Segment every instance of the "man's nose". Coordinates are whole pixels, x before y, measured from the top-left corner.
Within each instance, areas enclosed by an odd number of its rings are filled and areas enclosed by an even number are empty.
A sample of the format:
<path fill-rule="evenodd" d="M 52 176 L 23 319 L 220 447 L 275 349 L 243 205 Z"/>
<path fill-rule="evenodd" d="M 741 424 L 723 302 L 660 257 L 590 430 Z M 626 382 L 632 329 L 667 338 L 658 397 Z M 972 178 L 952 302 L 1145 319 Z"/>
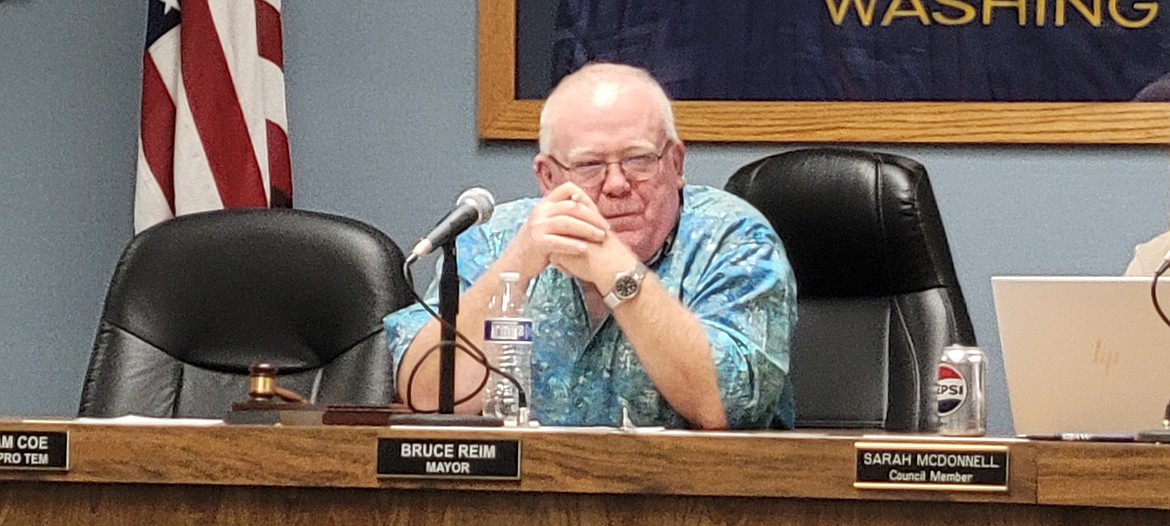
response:
<path fill-rule="evenodd" d="M 605 171 L 605 177 L 602 188 L 605 193 L 615 195 L 620 195 L 629 191 L 630 186 L 620 162 L 615 162 L 606 164 Z"/>

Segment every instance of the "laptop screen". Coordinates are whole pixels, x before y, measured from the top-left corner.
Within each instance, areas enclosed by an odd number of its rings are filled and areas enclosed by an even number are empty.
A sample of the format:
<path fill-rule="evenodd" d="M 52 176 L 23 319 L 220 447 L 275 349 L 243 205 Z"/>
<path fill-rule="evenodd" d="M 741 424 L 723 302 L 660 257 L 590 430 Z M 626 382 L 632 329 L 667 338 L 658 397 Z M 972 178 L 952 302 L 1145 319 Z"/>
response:
<path fill-rule="evenodd" d="M 992 278 L 995 307 L 1015 429 L 1017 434 L 1082 433 L 1132 433 L 1159 427 L 1170 398 L 1170 330 L 1157 315 L 1150 298 L 1150 278 L 1046 276 L 1040 277 L 1012 276 Z M 1159 281 L 1159 297 L 1165 311 L 1170 311 L 1170 277 Z"/>

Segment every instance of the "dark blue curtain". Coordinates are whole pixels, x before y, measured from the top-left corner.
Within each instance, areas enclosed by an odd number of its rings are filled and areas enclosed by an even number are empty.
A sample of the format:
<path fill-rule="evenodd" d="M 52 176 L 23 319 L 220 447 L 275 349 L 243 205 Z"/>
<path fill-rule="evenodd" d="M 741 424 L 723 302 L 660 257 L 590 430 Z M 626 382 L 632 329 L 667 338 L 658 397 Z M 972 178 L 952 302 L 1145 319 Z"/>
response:
<path fill-rule="evenodd" d="M 1128 0 L 1020 0 L 1027 19 L 1021 26 L 1015 8 L 995 7 L 989 24 L 983 24 L 983 0 L 920 0 L 930 24 L 915 16 L 894 17 L 888 27 L 880 24 L 890 7 L 900 13 L 913 13 L 914 0 L 560 0 L 553 45 L 553 82 L 589 61 L 613 61 L 645 66 L 678 100 L 905 101 L 1129 101 L 1144 89 L 1151 99 L 1170 91 L 1157 88 L 1156 80 L 1170 71 L 1170 0 L 1147 2 Z M 1127 21 L 1141 20 L 1147 11 L 1134 5 L 1157 4 L 1157 16 L 1143 28 L 1125 28 L 1110 16 L 1111 3 Z M 957 20 L 965 14 L 960 4 L 974 10 L 974 20 L 962 25 L 938 24 L 934 16 Z M 1102 23 L 1095 28 L 1074 4 L 1091 9 L 1099 3 Z M 857 6 L 875 6 L 870 25 L 863 25 Z M 830 6 L 847 7 L 839 25 L 833 22 Z M 1058 4 L 1064 4 L 1065 25 L 1054 24 Z M 1038 5 L 1045 5 L 1045 26 L 1036 24 Z"/>

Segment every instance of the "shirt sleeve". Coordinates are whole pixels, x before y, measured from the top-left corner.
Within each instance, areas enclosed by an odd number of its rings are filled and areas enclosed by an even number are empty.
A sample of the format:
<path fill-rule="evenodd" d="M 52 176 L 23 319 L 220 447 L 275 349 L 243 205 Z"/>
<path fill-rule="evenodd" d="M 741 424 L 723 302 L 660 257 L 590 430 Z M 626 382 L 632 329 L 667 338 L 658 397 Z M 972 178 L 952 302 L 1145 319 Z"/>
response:
<path fill-rule="evenodd" d="M 707 334 L 728 424 L 733 429 L 748 428 L 792 427 L 791 384 L 788 377 L 790 341 L 796 320 L 796 286 L 794 276 L 779 239 L 771 228 L 760 220 L 747 218 L 725 237 L 702 275 L 688 306 L 703 326 Z"/>
<path fill-rule="evenodd" d="M 1162 259 L 1170 248 L 1170 232 L 1165 232 L 1152 239 L 1135 247 L 1134 255 L 1127 268 L 1124 275 L 1129 276 L 1149 277 L 1153 275 L 1161 264 Z"/>

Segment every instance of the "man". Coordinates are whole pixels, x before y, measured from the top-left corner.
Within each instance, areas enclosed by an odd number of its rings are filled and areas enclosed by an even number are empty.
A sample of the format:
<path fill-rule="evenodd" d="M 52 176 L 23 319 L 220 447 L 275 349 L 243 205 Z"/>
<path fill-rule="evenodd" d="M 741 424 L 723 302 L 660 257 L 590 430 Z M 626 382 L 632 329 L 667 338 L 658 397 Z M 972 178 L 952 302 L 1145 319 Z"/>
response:
<path fill-rule="evenodd" d="M 722 191 L 683 184 L 684 144 L 678 139 L 669 100 L 658 84 L 642 69 L 612 64 L 592 64 L 565 78 L 547 99 L 541 117 L 540 150 L 532 164 L 543 198 L 501 204 L 490 221 L 465 233 L 456 240 L 462 284 L 458 323 L 466 335 L 481 343 L 484 311 L 503 271 L 519 272 L 521 284 L 532 280 L 529 310 L 534 322 L 532 417 L 547 425 L 619 425 L 623 405 L 634 424 L 711 429 L 791 427 L 793 416 L 788 368 L 788 348 L 795 317 L 795 281 L 779 240 L 765 219 L 749 205 Z M 407 383 L 421 356 L 439 341 L 439 324 L 414 305 L 387 317 L 384 324 L 398 364 L 398 393 L 422 410 L 437 407 L 438 359 L 434 352 L 419 366 L 408 394 Z M 483 366 L 462 353 L 456 361 L 456 400 L 470 395 L 485 375 Z M 457 412 L 480 413 L 480 395 L 456 407 Z M 437 283 L 432 283 L 428 298 L 437 298 Z M 617 280 L 629 286 L 614 291 Z"/>

